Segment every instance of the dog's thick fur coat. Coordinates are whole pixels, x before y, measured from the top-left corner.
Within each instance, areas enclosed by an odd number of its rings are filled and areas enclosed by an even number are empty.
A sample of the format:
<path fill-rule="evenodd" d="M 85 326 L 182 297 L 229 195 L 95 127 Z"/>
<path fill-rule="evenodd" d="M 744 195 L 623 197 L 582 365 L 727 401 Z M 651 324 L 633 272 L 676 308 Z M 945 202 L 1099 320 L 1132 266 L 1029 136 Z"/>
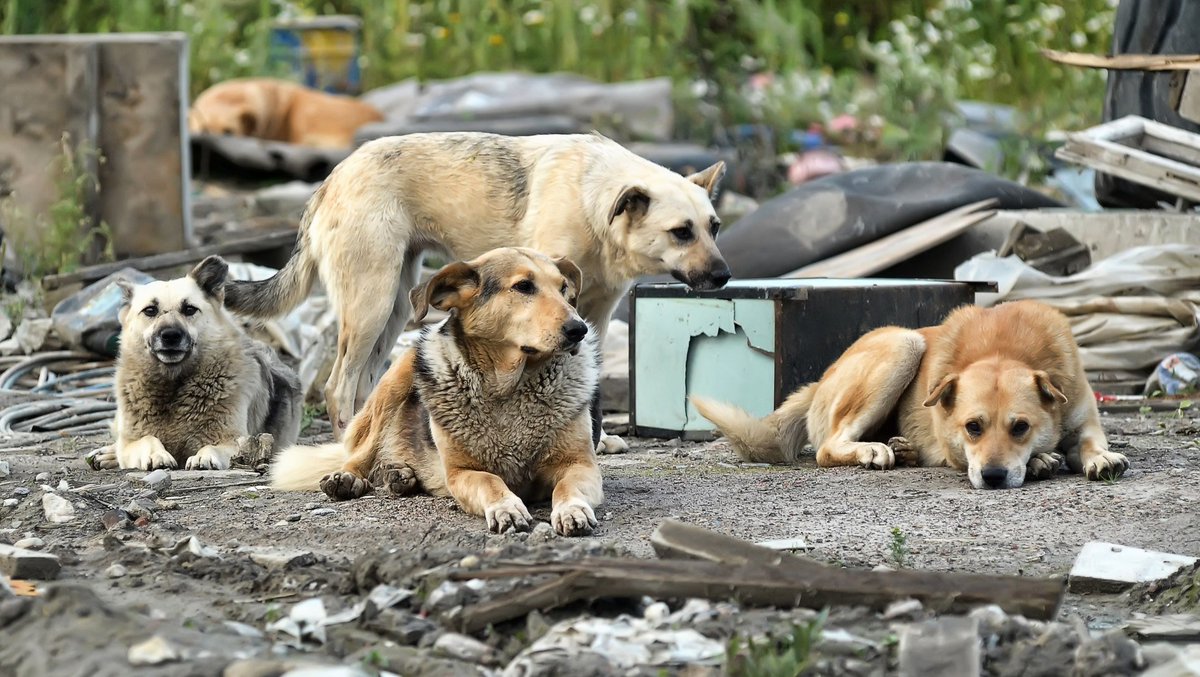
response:
<path fill-rule="evenodd" d="M 807 443 L 816 447 L 819 467 L 859 465 L 869 468 L 890 468 L 897 464 L 946 465 L 966 472 L 975 488 L 1019 488 L 1026 479 L 1041 479 L 1056 474 L 1066 456 L 1067 467 L 1092 479 L 1122 475 L 1129 465 L 1125 456 L 1109 451 L 1093 393 L 1089 386 L 1068 321 L 1059 311 L 1033 301 L 1018 301 L 987 309 L 967 305 L 951 313 L 941 325 L 915 330 L 893 327 L 878 328 L 859 339 L 815 383 L 802 387 L 769 416 L 760 420 L 735 407 L 697 396 L 691 399 L 701 414 L 714 423 L 744 459 L 775 463 L 793 463 Z"/>
<path fill-rule="evenodd" d="M 575 262 L 584 274 L 579 310 L 603 342 L 611 313 L 631 282 L 640 276 L 670 272 L 691 286 L 707 290 L 723 286 L 731 275 L 714 242 L 719 221 L 710 203 L 725 169 L 722 162 L 687 178 L 646 160 L 599 135 L 556 135 L 509 137 L 477 133 L 435 133 L 378 139 L 363 145 L 337 167 L 309 202 L 293 257 L 277 275 L 265 281 L 232 283 L 225 304 L 236 312 L 262 317 L 276 317 L 301 302 L 319 275 L 340 318 L 336 359 L 325 392 L 330 417 L 339 440 L 350 418 L 365 402 L 411 312 L 407 294 L 417 283 L 423 251 L 441 248 L 457 259 L 474 258 L 496 247 L 521 246 Z"/>
<path fill-rule="evenodd" d="M 383 115 L 370 104 L 351 97 L 331 94 L 288 81 L 268 78 L 243 78 L 224 81 L 209 88 L 199 95 L 189 111 L 189 132 L 248 137 L 315 147 L 346 149 L 353 147 L 355 132 L 365 124 L 383 120 Z"/>
<path fill-rule="evenodd" d="M 472 261 L 450 264 L 412 294 L 419 317 L 429 305 L 452 312 L 442 324 L 426 327 L 417 345 L 388 370 L 362 410 L 353 418 L 343 443 L 314 448 L 298 446 L 281 452 L 271 471 L 273 486 L 283 490 L 322 490 L 336 500 L 356 498 L 380 486 L 399 496 L 419 491 L 454 497 L 465 511 L 485 517 L 491 530 L 529 529 L 531 518 L 522 500 L 553 499 L 551 523 L 563 535 L 589 534 L 596 523 L 593 509 L 602 499 L 601 479 L 593 450 L 589 406 L 598 389 L 599 353 L 594 332 L 588 331 L 569 302 L 578 295 L 580 272 L 565 259 L 552 260 L 531 250 L 510 248 L 492 251 Z"/>
<path fill-rule="evenodd" d="M 270 433 L 278 446 L 294 444 L 299 432 L 302 401 L 298 378 L 269 347 L 248 337 L 223 307 L 223 291 L 228 265 L 218 257 L 210 257 L 196 266 L 188 276 L 170 281 L 158 281 L 135 287 L 122 283 L 125 303 L 120 312 L 122 328 L 114 387 L 118 407 L 114 425 L 115 443 L 98 451 L 94 463 L 100 468 L 152 468 L 226 469 L 246 438 Z"/>

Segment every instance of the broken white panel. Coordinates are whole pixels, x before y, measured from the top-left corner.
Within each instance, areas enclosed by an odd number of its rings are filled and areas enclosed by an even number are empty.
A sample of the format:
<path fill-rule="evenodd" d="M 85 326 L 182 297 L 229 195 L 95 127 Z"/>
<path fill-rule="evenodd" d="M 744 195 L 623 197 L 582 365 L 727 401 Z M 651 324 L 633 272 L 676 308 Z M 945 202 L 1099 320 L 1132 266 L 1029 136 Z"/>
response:
<path fill-rule="evenodd" d="M 1198 559 L 1194 557 L 1153 551 L 1103 542 L 1089 542 L 1082 548 L 1069 574 L 1069 590 L 1079 593 L 1095 592 L 1102 593 L 1116 593 L 1136 585 L 1166 579 L 1184 567 L 1194 565 Z"/>

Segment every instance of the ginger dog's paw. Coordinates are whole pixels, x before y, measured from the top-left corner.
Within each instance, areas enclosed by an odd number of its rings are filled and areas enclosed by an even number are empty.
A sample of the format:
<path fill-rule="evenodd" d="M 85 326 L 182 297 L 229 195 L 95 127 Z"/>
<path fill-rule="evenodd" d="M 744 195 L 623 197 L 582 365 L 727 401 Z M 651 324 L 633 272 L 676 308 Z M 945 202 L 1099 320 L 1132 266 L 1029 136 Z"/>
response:
<path fill-rule="evenodd" d="M 1124 454 L 1106 451 L 1091 458 L 1084 466 L 1084 473 L 1088 480 L 1114 480 L 1123 475 L 1130 465 Z"/>
<path fill-rule="evenodd" d="M 227 450 L 217 446 L 209 445 L 202 448 L 186 460 L 185 465 L 186 470 L 227 470 L 230 466 L 230 455 Z"/>
<path fill-rule="evenodd" d="M 369 481 L 351 472 L 339 471 L 330 474 L 321 479 L 319 483 L 320 489 L 331 498 L 338 501 L 355 499 L 373 491 L 373 487 Z"/>
<path fill-rule="evenodd" d="M 93 450 L 84 456 L 84 461 L 94 470 L 106 470 L 119 468 L 114 444 Z"/>
<path fill-rule="evenodd" d="M 551 515 L 551 523 L 557 533 L 563 536 L 590 536 L 597 524 L 593 509 L 583 501 L 574 501 L 565 503 L 554 508 Z"/>
<path fill-rule="evenodd" d="M 619 454 L 629 452 L 629 446 L 621 437 L 602 433 L 596 449 L 597 454 Z"/>
<path fill-rule="evenodd" d="M 486 507 L 485 514 L 489 530 L 495 533 L 504 533 L 509 531 L 520 532 L 525 532 L 530 530 L 532 518 L 525 506 L 518 498 L 510 496 Z"/>
<path fill-rule="evenodd" d="M 898 436 L 890 438 L 887 445 L 893 452 L 894 462 L 895 466 L 915 466 L 919 465 L 919 455 L 917 450 L 913 444 L 904 437 Z"/>
<path fill-rule="evenodd" d="M 406 496 L 416 493 L 418 489 L 418 482 L 414 471 L 408 464 L 396 464 L 380 468 L 380 474 L 383 485 L 392 496 Z"/>
<path fill-rule="evenodd" d="M 856 457 L 859 464 L 866 469 L 889 469 L 895 467 L 895 456 L 892 450 L 888 445 L 880 443 L 860 443 L 856 451 Z"/>
<path fill-rule="evenodd" d="M 1026 480 L 1043 480 L 1051 478 L 1058 473 L 1064 463 L 1064 459 L 1060 454 L 1052 452 L 1040 452 L 1033 455 L 1028 462 L 1026 468 Z"/>

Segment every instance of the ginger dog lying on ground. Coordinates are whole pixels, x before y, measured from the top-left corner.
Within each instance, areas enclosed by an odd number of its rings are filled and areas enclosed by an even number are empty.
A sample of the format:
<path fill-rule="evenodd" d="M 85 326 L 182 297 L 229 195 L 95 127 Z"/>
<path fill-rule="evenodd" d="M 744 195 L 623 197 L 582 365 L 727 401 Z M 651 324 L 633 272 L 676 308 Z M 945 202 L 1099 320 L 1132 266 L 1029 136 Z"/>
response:
<path fill-rule="evenodd" d="M 284 80 L 262 78 L 231 79 L 215 85 L 201 93 L 191 107 L 188 118 L 190 132 L 249 137 L 316 147 L 347 149 L 353 147 L 355 132 L 365 124 L 383 120 L 383 115 L 371 105 L 351 97 L 331 94 Z"/>
<path fill-rule="evenodd" d="M 599 358 L 595 335 L 575 311 L 583 277 L 576 264 L 519 247 L 492 250 L 471 261 L 448 264 L 410 295 L 416 318 L 422 318 L 430 307 L 451 312 L 447 321 L 426 328 L 417 345 L 390 367 L 361 410 L 351 421 L 342 444 L 285 449 L 271 470 L 273 487 L 284 490 L 321 490 L 336 500 L 357 498 L 381 485 L 397 496 L 423 491 L 453 497 L 466 512 L 485 517 L 491 531 L 528 530 L 532 519 L 523 501 L 552 498 L 551 521 L 558 534 L 589 535 L 596 524 L 594 509 L 602 500 L 601 476 L 594 453 L 589 405 L 598 388 Z"/>
<path fill-rule="evenodd" d="M 766 418 L 758 419 L 735 407 L 698 397 L 690 398 L 701 414 L 717 425 L 744 459 L 776 463 L 794 462 L 805 445 L 810 442 L 817 450 L 817 464 L 822 467 L 853 465 L 885 469 L 897 464 L 946 465 L 966 472 L 974 488 L 1019 488 L 1026 479 L 1044 479 L 1055 474 L 1063 463 L 1092 480 L 1122 475 L 1129 465 L 1124 455 L 1109 451 L 1093 393 L 1087 381 L 1067 319 L 1059 311 L 1032 301 L 1017 301 L 990 309 L 968 306 L 953 311 L 941 325 L 917 330 L 889 327 L 874 330 L 856 341 L 815 383 L 802 387 Z"/>
<path fill-rule="evenodd" d="M 118 409 L 113 426 L 116 442 L 89 455 L 89 463 L 98 468 L 152 468 L 227 469 L 232 458 L 248 443 L 248 438 L 270 433 L 278 447 L 294 444 L 299 432 L 302 408 L 299 379 L 268 346 L 247 336 L 222 305 L 228 266 L 223 259 L 212 255 L 197 265 L 186 277 L 134 287 L 120 280 L 126 302 L 118 314 L 122 327 L 114 388 Z"/>

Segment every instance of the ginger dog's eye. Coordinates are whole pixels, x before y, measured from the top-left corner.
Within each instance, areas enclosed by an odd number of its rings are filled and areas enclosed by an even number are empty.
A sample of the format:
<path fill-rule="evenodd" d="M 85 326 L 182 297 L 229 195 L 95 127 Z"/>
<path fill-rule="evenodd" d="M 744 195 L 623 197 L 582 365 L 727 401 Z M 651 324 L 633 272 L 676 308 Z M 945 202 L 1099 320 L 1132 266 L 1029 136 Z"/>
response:
<path fill-rule="evenodd" d="M 156 317 L 159 311 L 156 306 L 151 305 L 146 307 L 142 310 L 142 314 L 146 316 L 151 318 Z"/>
<path fill-rule="evenodd" d="M 519 293 L 530 295 L 536 291 L 536 288 L 533 282 L 529 280 L 522 280 L 514 284 L 512 288 Z"/>
<path fill-rule="evenodd" d="M 1029 423 L 1022 420 L 1018 420 L 1011 425 L 1011 433 L 1013 437 L 1020 437 L 1024 435 L 1029 431 L 1030 427 Z"/>
<path fill-rule="evenodd" d="M 983 431 L 982 425 L 977 421 L 973 420 L 966 423 L 965 428 L 968 434 L 972 437 L 979 437 Z"/>

